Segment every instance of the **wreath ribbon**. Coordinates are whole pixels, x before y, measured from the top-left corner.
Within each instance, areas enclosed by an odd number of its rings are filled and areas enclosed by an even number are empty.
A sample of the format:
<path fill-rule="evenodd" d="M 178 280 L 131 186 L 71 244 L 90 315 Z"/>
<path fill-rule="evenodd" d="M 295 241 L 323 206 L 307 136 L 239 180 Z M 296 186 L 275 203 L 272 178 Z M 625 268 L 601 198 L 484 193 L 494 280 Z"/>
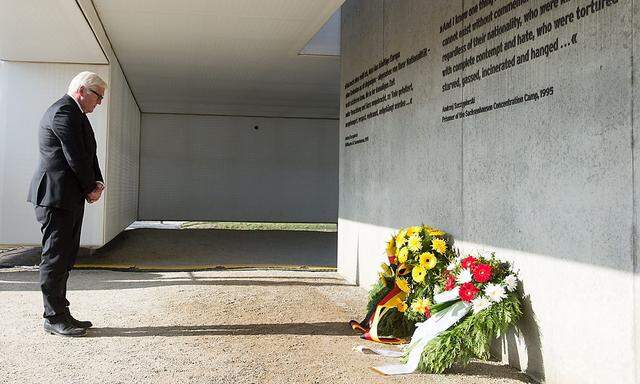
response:
<path fill-rule="evenodd" d="M 373 307 L 361 322 L 352 319 L 349 323 L 353 330 L 361 334 L 361 338 L 386 344 L 403 344 L 407 342 L 404 338 L 382 337 L 378 336 L 378 326 L 380 321 L 390 309 L 395 308 L 404 313 L 406 304 L 405 303 L 407 295 L 406 288 L 403 284 L 401 288 L 396 280 L 393 288 L 379 301 Z"/>
<path fill-rule="evenodd" d="M 458 301 L 452 305 L 432 315 L 429 319 L 424 322 L 416 324 L 417 327 L 412 336 L 410 344 L 404 347 L 403 351 L 394 351 L 371 349 L 363 346 L 359 346 L 355 349 L 363 353 L 372 353 L 384 356 L 397 358 L 407 354 L 407 359 L 406 363 L 380 366 L 370 368 L 376 372 L 385 375 L 396 375 L 412 373 L 417 369 L 424 347 L 432 340 L 443 332 L 450 328 L 466 315 L 471 309 L 471 304 L 463 301 Z M 434 301 L 438 304 L 452 301 L 459 300 L 458 290 L 456 286 L 456 289 L 439 294 L 434 297 Z"/>

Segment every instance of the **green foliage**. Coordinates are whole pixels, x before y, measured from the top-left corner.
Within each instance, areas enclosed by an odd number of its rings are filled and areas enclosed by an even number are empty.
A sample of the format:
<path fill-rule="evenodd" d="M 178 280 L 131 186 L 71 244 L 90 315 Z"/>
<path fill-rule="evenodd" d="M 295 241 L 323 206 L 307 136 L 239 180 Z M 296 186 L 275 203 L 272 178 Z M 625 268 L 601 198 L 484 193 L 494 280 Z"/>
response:
<path fill-rule="evenodd" d="M 478 313 L 469 315 L 428 343 L 424 348 L 418 368 L 419 371 L 430 373 L 441 373 L 455 364 L 466 365 L 471 358 L 488 359 L 491 340 L 500 336 L 511 326 L 515 324 L 522 314 L 520 298 L 518 292 L 511 292 L 503 301 L 494 304 L 489 308 Z"/>
<path fill-rule="evenodd" d="M 393 308 L 388 310 L 386 314 L 382 316 L 378 324 L 378 336 L 403 338 L 407 338 L 411 336 L 415 329 L 415 322 L 408 320 L 404 315 L 404 314 Z"/>

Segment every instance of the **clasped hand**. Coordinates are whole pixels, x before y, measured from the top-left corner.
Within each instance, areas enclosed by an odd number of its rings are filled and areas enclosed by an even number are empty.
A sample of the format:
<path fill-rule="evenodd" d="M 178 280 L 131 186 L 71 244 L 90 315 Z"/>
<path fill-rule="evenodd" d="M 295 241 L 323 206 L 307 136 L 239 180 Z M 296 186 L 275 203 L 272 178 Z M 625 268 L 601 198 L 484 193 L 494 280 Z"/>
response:
<path fill-rule="evenodd" d="M 86 195 L 86 201 L 90 204 L 95 202 L 99 200 L 104 189 L 104 185 L 100 183 L 97 183 L 95 188 L 93 191 Z"/>

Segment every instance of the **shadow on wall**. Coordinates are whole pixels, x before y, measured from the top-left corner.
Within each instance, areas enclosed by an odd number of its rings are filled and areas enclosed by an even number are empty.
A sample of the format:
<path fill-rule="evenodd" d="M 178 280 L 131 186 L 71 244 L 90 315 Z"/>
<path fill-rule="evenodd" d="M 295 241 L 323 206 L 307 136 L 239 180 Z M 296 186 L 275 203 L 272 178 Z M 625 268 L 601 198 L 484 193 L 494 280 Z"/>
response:
<path fill-rule="evenodd" d="M 627 246 L 631 241 L 631 220 L 627 223 L 615 223 L 613 217 L 607 217 L 608 222 L 599 226 L 597 230 L 593 228 L 593 224 L 580 226 L 576 223 L 590 223 L 589 217 L 585 216 L 565 225 L 549 225 L 545 223 L 524 227 L 514 222 L 514 218 L 502 217 L 491 222 L 487 219 L 473 226 L 465 225 L 465 233 L 461 235 L 462 229 L 456 225 L 452 227 L 452 221 L 446 211 L 434 217 L 423 216 L 415 218 L 410 217 L 405 220 L 390 220 L 370 215 L 379 214 L 379 209 L 368 209 L 361 208 L 361 212 L 350 214 L 345 209 L 340 212 L 340 220 L 350 221 L 355 225 L 363 225 L 395 229 L 422 223 L 437 227 L 453 235 L 455 241 L 473 244 L 482 244 L 488 247 L 544 256 L 560 260 L 564 260 L 613 269 L 618 271 L 634 273 L 634 268 L 631 257 L 624 256 L 632 251 Z M 604 254 L 597 254 L 594 249 L 601 249 Z M 616 230 L 616 227 L 629 230 Z M 553 216 L 558 217 L 561 213 L 557 213 Z M 629 224 L 627 229 L 622 224 Z M 403 201 L 402 197 L 396 200 Z"/>
<path fill-rule="evenodd" d="M 514 330 L 511 330 L 496 341 L 492 347 L 495 356 L 506 356 L 509 365 L 518 369 L 524 372 L 538 381 L 544 382 L 545 376 L 543 356 L 541 348 L 541 337 L 535 314 L 533 311 L 530 296 L 525 296 L 523 304 L 523 315 L 517 324 Z M 524 341 L 524 346 L 518 342 L 519 339 Z M 521 356 L 522 351 L 527 356 Z M 523 362 L 527 363 L 524 367 Z"/>

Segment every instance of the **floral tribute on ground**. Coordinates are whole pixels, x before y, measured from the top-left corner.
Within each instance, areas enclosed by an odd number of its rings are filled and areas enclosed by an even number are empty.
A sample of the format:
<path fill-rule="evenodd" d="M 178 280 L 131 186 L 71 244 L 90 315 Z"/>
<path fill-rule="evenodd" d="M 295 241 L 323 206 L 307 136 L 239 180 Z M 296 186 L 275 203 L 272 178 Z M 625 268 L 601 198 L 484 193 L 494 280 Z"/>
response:
<path fill-rule="evenodd" d="M 402 363 L 372 368 L 377 372 L 388 375 L 416 372 L 441 373 L 454 365 L 465 365 L 471 358 L 488 359 L 491 340 L 501 335 L 514 325 L 521 315 L 522 296 L 517 289 L 519 279 L 509 263 L 501 261 L 493 254 L 460 255 L 454 247 L 453 237 L 443 231 L 423 225 L 402 229 L 388 241 L 386 251 L 389 263 L 381 264 L 380 280 L 370 291 L 366 317 L 361 321 L 351 320 L 350 325 L 364 339 L 389 344 L 407 344 L 402 351 L 377 350 L 359 346 L 359 351 L 401 358 Z"/>

